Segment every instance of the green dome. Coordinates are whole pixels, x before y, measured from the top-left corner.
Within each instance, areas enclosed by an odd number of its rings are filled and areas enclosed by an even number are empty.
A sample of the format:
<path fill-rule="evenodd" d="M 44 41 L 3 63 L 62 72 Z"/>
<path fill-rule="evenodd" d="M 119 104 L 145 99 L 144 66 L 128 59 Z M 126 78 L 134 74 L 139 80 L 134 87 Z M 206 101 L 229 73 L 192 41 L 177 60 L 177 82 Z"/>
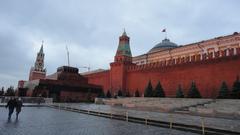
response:
<path fill-rule="evenodd" d="M 167 39 L 161 40 L 163 41 L 159 43 L 152 48 L 148 53 L 152 53 L 164 50 L 166 50 L 178 47 L 177 44 L 176 44 L 172 42 L 170 42 L 170 40 L 166 38 Z"/>

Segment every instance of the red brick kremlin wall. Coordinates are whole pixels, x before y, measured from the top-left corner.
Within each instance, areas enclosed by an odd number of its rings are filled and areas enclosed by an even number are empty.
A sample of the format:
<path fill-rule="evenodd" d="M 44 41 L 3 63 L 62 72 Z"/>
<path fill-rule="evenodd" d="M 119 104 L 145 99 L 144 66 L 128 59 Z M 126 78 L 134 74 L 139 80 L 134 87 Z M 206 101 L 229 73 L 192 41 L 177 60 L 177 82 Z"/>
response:
<path fill-rule="evenodd" d="M 159 80 L 160 81 L 164 89 L 167 96 L 170 97 L 175 96 L 176 90 L 179 84 L 181 84 L 185 94 L 187 93 L 190 88 L 192 81 L 195 81 L 198 88 L 202 96 L 207 98 L 211 97 L 213 98 L 217 96 L 221 85 L 222 81 L 226 81 L 229 89 L 231 89 L 233 83 L 236 79 L 237 75 L 240 75 L 240 49 L 238 48 L 236 55 L 219 57 L 215 58 L 210 58 L 204 60 L 200 60 L 196 59 L 193 61 L 187 61 L 181 62 L 177 64 L 171 64 L 171 62 L 164 62 L 154 63 L 145 65 L 135 66 L 128 66 L 123 79 L 126 81 L 126 90 L 130 92 L 131 95 L 134 95 L 135 90 L 139 90 L 141 95 L 143 94 L 149 80 L 151 81 L 154 88 Z M 115 84 L 110 82 L 112 77 L 116 78 L 120 77 L 118 73 L 114 76 L 112 73 L 110 77 L 110 71 L 103 71 L 105 72 L 95 73 L 87 76 L 90 83 L 99 85 L 103 86 L 105 93 L 112 88 L 116 88 L 111 90 L 112 94 L 117 92 L 118 89 L 115 89 L 120 86 L 110 86 Z M 113 66 L 110 68 L 118 68 Z M 119 71 L 120 73 L 125 71 Z"/>
<path fill-rule="evenodd" d="M 192 63 L 184 63 L 184 64 L 168 66 L 159 68 L 152 68 L 141 70 L 133 71 L 128 71 L 127 78 L 127 88 L 133 92 L 138 88 L 142 94 L 149 80 L 151 81 L 154 88 L 159 80 L 160 81 L 164 89 L 167 96 L 175 96 L 178 85 L 181 84 L 185 94 L 187 93 L 190 88 L 192 81 L 195 81 L 198 88 L 200 92 L 203 97 L 216 97 L 220 88 L 222 81 L 226 81 L 227 85 L 231 88 L 233 83 L 236 79 L 236 75 L 240 75 L 240 56 L 236 56 L 234 57 L 230 57 L 200 61 Z"/>
<path fill-rule="evenodd" d="M 110 88 L 110 74 L 109 70 L 101 72 L 100 72 L 87 75 L 84 76 L 88 78 L 88 83 L 93 84 L 100 85 L 103 87 L 103 91 L 104 90 L 106 94 L 107 90 L 111 89 Z"/>

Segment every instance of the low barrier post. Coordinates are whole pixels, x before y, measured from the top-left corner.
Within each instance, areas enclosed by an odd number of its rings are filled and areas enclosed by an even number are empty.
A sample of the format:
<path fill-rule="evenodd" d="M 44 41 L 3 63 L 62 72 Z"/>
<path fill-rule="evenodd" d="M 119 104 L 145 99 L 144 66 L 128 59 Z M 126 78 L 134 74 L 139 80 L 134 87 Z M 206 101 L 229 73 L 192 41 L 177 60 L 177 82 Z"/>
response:
<path fill-rule="evenodd" d="M 171 113 L 169 117 L 170 121 L 169 124 L 170 122 L 170 129 L 172 129 L 173 117 Z"/>
<path fill-rule="evenodd" d="M 205 135 L 205 128 L 204 119 L 205 118 L 201 117 L 201 121 L 202 129 L 202 135 Z"/>
<path fill-rule="evenodd" d="M 126 111 L 126 120 L 128 123 L 128 111 Z"/>
<path fill-rule="evenodd" d="M 148 119 L 147 121 L 148 116 L 148 112 L 145 118 L 145 125 L 148 125 Z"/>
<path fill-rule="evenodd" d="M 98 114 L 100 117 L 100 108 L 98 106 Z"/>

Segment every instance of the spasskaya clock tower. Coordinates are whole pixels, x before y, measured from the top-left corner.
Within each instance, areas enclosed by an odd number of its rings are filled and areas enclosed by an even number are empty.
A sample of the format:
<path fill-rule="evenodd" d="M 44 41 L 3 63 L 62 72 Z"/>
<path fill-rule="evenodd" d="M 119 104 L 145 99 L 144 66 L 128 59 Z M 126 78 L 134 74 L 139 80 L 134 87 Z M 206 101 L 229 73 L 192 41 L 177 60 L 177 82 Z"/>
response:
<path fill-rule="evenodd" d="M 46 69 L 44 67 L 44 58 L 43 45 L 43 41 L 40 49 L 40 50 L 37 54 L 37 55 L 34 67 L 32 67 L 30 71 L 29 80 L 44 79 L 46 75 Z"/>

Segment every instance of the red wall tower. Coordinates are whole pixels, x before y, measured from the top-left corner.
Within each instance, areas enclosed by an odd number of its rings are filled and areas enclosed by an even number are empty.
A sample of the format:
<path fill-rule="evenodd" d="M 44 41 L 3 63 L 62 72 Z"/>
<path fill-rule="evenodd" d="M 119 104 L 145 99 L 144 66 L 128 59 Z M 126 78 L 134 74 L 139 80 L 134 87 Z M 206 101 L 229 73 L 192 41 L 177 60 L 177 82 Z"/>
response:
<path fill-rule="evenodd" d="M 129 39 L 124 29 L 123 35 L 119 37 L 119 43 L 118 47 L 114 60 L 115 61 L 110 64 L 111 67 L 110 72 L 110 87 L 111 93 L 115 95 L 115 93 L 116 95 L 118 90 L 122 90 L 123 93 L 126 93 L 126 87 L 127 73 L 126 73 L 128 66 L 133 65 L 132 60 L 132 56 L 130 47 L 129 42 L 130 37 Z"/>

